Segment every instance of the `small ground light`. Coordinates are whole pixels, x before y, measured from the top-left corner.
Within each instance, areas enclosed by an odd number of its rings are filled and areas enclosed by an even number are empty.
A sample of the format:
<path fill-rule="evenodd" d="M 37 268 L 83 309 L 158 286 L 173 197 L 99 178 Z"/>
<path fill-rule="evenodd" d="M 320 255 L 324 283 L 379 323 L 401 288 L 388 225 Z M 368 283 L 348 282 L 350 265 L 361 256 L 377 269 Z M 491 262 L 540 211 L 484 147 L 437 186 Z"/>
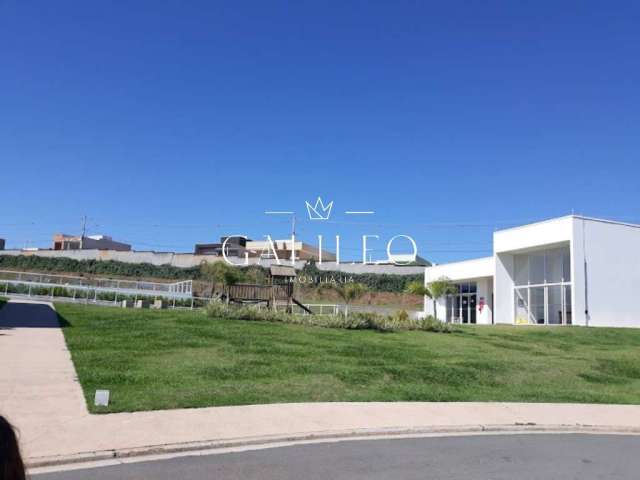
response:
<path fill-rule="evenodd" d="M 95 402 L 95 406 L 108 406 L 109 402 L 110 391 L 108 390 L 96 390 L 94 404 Z"/>

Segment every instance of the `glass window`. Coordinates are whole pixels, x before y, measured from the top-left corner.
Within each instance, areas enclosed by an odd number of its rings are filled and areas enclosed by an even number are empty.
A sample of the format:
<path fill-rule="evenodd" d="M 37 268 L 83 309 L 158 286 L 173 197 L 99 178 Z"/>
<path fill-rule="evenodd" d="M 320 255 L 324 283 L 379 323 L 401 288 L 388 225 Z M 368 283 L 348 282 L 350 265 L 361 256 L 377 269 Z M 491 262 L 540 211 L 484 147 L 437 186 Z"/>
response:
<path fill-rule="evenodd" d="M 563 281 L 563 259 L 562 255 L 563 249 L 555 249 L 547 251 L 545 259 L 545 283 L 558 283 Z"/>
<path fill-rule="evenodd" d="M 458 285 L 458 289 L 459 293 L 468 293 L 469 291 L 469 283 L 462 283 Z"/>
<path fill-rule="evenodd" d="M 567 282 L 571 281 L 570 268 L 570 248 L 567 246 L 560 248 L 545 250 L 527 254 L 514 255 L 514 284 L 517 286 Z"/>
<path fill-rule="evenodd" d="M 571 282 L 571 270 L 570 251 L 570 247 L 565 247 L 562 252 L 563 274 L 563 281 L 567 282 Z"/>
<path fill-rule="evenodd" d="M 545 310 L 544 293 L 545 287 L 535 287 L 530 289 L 530 318 L 533 323 L 541 324 L 545 324 Z"/>
<path fill-rule="evenodd" d="M 529 282 L 529 255 L 516 255 L 514 260 L 515 278 L 515 285 L 527 285 Z"/>
<path fill-rule="evenodd" d="M 548 299 L 548 316 L 549 314 L 548 323 L 551 324 L 563 324 L 562 319 L 563 315 L 562 308 L 563 308 L 562 301 L 562 286 L 558 285 L 553 286 L 549 286 L 547 291 Z"/>
<path fill-rule="evenodd" d="M 537 253 L 529 255 L 529 280 L 530 284 L 540 284 L 545 283 L 545 253 Z"/>
<path fill-rule="evenodd" d="M 514 301 L 515 305 L 515 324 L 529 324 L 528 305 L 528 288 L 523 288 L 521 289 L 514 289 L 515 297 Z"/>
<path fill-rule="evenodd" d="M 469 285 L 469 292 L 472 293 L 476 293 L 477 291 L 477 284 L 475 282 L 471 282 Z"/>

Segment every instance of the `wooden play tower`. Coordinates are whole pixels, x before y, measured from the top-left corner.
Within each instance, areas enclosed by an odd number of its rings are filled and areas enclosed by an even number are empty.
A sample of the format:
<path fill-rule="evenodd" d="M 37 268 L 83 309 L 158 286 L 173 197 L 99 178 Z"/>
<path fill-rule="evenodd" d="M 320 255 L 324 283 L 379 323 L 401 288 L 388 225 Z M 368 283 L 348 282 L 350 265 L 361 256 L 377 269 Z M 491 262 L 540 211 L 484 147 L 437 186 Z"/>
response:
<path fill-rule="evenodd" d="M 275 309 L 277 305 L 285 305 L 287 312 L 292 313 L 294 303 L 308 313 L 312 313 L 308 308 L 294 298 L 294 289 L 296 274 L 295 269 L 289 266 L 273 265 L 269 269 L 269 277 L 267 285 L 255 284 L 237 284 L 228 286 L 227 291 L 229 303 L 246 304 L 266 304 L 267 308 Z"/>

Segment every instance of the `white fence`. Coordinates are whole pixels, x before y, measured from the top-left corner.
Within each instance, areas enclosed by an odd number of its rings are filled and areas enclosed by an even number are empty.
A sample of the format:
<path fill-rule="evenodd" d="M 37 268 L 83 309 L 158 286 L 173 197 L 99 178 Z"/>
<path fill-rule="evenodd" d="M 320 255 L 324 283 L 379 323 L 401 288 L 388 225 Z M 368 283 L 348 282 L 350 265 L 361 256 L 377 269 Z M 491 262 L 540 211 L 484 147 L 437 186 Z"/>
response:
<path fill-rule="evenodd" d="M 43 273 L 20 272 L 0 270 L 0 294 L 33 297 L 64 297 L 88 299 L 92 297 L 95 302 L 105 297 L 115 297 L 115 301 L 128 297 L 155 298 L 161 298 L 187 300 L 192 298 L 192 280 L 173 283 L 165 283 L 99 278 L 91 278 Z"/>

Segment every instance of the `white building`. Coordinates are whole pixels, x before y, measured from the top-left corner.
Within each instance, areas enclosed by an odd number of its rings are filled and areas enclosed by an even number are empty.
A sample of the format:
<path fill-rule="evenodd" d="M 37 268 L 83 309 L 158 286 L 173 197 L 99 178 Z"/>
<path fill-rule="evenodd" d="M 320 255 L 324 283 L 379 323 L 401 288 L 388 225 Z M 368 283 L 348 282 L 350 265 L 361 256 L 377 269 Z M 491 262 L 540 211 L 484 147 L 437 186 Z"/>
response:
<path fill-rule="evenodd" d="M 632 327 L 640 327 L 640 303 L 635 301 L 640 278 L 640 226 L 613 221 L 571 215 L 564 217 L 495 232 L 493 238 L 493 256 L 479 259 L 431 266 L 425 271 L 425 284 L 446 277 L 457 285 L 459 293 L 438 299 L 436 309 L 438 319 L 454 322 L 486 324 L 535 324 Z M 425 314 L 434 315 L 434 302 L 425 297 Z"/>

